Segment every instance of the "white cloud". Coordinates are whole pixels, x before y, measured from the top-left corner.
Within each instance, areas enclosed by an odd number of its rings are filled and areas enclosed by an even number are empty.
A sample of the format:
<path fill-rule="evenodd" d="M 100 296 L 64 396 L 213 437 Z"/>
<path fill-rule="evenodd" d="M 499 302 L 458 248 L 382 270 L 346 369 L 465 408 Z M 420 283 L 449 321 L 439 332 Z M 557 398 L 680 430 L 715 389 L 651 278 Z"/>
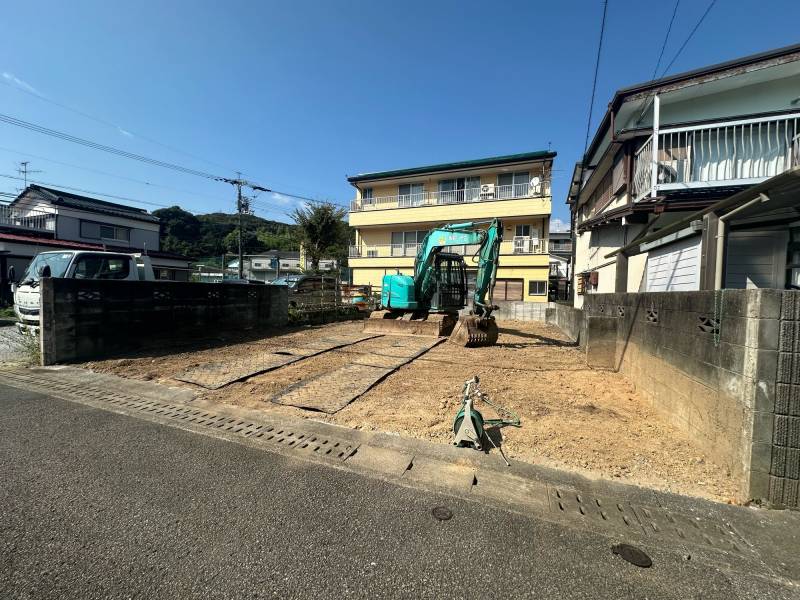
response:
<path fill-rule="evenodd" d="M 271 200 L 277 203 L 285 206 L 291 204 L 292 200 L 291 198 L 278 193 L 273 192 L 270 197 Z"/>
<path fill-rule="evenodd" d="M 118 126 L 117 127 L 119 133 L 127 137 L 134 137 L 134 135 L 130 132 Z"/>
<path fill-rule="evenodd" d="M 19 88 L 23 90 L 34 94 L 40 96 L 44 96 L 38 90 L 31 85 L 25 81 L 16 77 L 13 73 L 7 72 L 3 72 L 2 77 Z"/>

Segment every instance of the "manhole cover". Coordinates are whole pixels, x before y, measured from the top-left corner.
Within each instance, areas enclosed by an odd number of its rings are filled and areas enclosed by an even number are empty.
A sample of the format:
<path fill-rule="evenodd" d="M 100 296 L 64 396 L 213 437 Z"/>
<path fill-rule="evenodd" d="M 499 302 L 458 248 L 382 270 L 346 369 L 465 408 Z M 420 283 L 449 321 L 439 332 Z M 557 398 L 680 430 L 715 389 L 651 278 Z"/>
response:
<path fill-rule="evenodd" d="M 452 511 L 445 507 L 441 506 L 432 509 L 432 514 L 437 520 L 444 521 L 451 519 L 453 515 Z"/>
<path fill-rule="evenodd" d="M 618 555 L 628 562 L 636 566 L 644 568 L 648 568 L 652 566 L 652 560 L 644 551 L 634 546 L 627 544 L 619 544 L 612 547 L 612 552 L 617 555 Z"/>

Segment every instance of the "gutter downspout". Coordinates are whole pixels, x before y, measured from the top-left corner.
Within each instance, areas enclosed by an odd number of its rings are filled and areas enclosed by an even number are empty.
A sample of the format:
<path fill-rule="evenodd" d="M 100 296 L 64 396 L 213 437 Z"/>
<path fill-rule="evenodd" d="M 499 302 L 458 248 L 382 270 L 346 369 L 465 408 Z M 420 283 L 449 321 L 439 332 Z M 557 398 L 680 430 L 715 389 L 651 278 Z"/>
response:
<path fill-rule="evenodd" d="M 714 290 L 721 290 L 723 286 L 724 256 L 727 234 L 727 220 L 743 210 L 759 202 L 767 202 L 770 197 L 761 192 L 757 197 L 743 204 L 724 215 L 719 217 L 718 222 L 716 240 L 715 280 Z"/>

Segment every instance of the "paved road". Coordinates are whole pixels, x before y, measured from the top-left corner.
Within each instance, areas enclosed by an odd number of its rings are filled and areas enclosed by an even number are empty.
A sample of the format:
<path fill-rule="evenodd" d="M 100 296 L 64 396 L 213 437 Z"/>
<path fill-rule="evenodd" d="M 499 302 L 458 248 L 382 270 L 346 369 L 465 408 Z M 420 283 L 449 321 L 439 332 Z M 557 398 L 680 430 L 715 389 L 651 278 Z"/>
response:
<path fill-rule="evenodd" d="M 792 591 L 757 575 L 712 570 L 668 548 L 655 549 L 653 569 L 638 569 L 610 553 L 611 539 L 432 493 L 423 492 L 212 438 L 0 385 L 0 598 L 237 598 L 272 597 L 567 598 L 795 598 Z M 455 515 L 443 523 L 430 516 L 432 507 L 446 504 Z"/>

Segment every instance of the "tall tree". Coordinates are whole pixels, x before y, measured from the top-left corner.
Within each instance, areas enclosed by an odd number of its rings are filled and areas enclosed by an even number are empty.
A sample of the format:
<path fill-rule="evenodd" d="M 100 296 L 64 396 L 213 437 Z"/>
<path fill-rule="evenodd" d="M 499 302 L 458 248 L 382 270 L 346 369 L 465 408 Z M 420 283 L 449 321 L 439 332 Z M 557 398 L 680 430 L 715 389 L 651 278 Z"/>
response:
<path fill-rule="evenodd" d="M 349 226 L 345 220 L 346 210 L 336 206 L 331 203 L 325 202 L 296 208 L 292 215 L 297 227 L 297 235 L 310 261 L 313 271 L 318 271 L 320 259 L 324 257 L 335 258 L 341 266 L 346 264 L 347 252 L 350 236 Z"/>

